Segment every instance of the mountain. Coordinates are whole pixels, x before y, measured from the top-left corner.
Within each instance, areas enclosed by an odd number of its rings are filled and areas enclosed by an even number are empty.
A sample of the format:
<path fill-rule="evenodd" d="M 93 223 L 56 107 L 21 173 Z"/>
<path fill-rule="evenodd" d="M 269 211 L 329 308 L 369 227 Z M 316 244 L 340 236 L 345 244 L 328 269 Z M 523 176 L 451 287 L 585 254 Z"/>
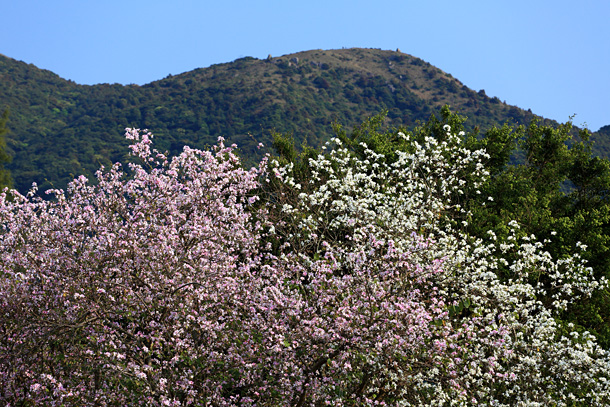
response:
<path fill-rule="evenodd" d="M 359 124 L 365 118 L 387 108 L 387 125 L 412 127 L 419 121 L 425 121 L 445 104 L 468 117 L 467 126 L 483 129 L 506 122 L 526 123 L 535 117 L 533 113 L 504 103 L 498 97 L 488 97 L 483 90 L 477 92 L 468 88 L 457 79 L 420 59 L 397 51 L 352 48 L 337 50 L 314 50 L 261 60 L 249 57 L 172 76 L 141 86 L 112 84 L 80 85 L 34 66 L 0 55 L 0 109 L 10 108 L 7 142 L 13 161 L 10 165 L 16 188 L 24 192 L 36 181 L 43 190 L 51 186 L 63 187 L 75 176 L 83 174 L 91 175 L 99 166 L 127 160 L 127 143 L 123 136 L 125 127 L 147 128 L 153 132 L 157 149 L 177 153 L 185 145 L 202 148 L 214 144 L 220 135 L 237 144 L 246 160 L 253 162 L 260 154 L 256 147 L 260 141 L 269 146 L 272 132 L 292 133 L 298 144 L 305 142 L 316 147 L 332 135 L 331 122 L 336 121 L 348 128 Z M 600 133 L 596 153 L 606 156 L 610 150 L 603 142 L 609 136 Z"/>

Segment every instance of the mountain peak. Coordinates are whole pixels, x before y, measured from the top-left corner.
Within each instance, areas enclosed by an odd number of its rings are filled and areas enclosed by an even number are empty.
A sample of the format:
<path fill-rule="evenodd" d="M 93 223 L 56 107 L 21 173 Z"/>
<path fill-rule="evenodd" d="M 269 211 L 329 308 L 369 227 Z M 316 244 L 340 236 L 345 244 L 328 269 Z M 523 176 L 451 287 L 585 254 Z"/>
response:
<path fill-rule="evenodd" d="M 101 166 L 125 160 L 126 144 L 123 134 L 125 127 L 148 128 L 154 133 L 157 148 L 176 154 L 185 145 L 202 148 L 214 144 L 220 135 L 239 145 L 245 160 L 254 159 L 259 152 L 256 147 L 260 141 L 270 146 L 272 131 L 292 133 L 299 144 L 303 142 L 316 146 L 327 140 L 332 134 L 331 122 L 336 121 L 347 127 L 358 125 L 368 116 L 387 110 L 387 125 L 410 127 L 436 113 L 445 105 L 469 117 L 466 125 L 483 129 L 506 122 L 526 123 L 534 117 L 532 113 L 470 89 L 449 74 L 420 59 L 399 51 L 357 48 L 326 50 L 312 50 L 261 59 L 247 57 L 171 76 L 143 85 L 78 85 L 55 74 L 6 57 L 0 58 L 0 107 L 9 106 L 11 111 L 7 141 L 13 161 L 10 167 L 17 187 L 24 192 L 35 181 L 44 189 L 51 186 L 62 187 L 75 176 L 82 174 L 90 175 Z"/>

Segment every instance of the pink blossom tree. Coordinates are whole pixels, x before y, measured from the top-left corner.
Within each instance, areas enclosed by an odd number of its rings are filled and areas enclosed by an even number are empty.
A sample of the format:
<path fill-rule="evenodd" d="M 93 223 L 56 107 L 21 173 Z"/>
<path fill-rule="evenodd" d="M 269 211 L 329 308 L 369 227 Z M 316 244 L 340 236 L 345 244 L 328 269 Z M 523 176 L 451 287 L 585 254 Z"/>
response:
<path fill-rule="evenodd" d="M 135 141 L 132 152 L 143 160 L 143 165 L 132 165 L 129 177 L 118 164 L 106 172 L 100 169 L 97 186 L 90 186 L 84 177 L 77 178 L 66 191 L 50 191 L 56 199 L 47 201 L 11 192 L 2 196 L 1 214 L 3 230 L 0 236 L 2 251 L 2 365 L 0 399 L 17 404 L 17 400 L 63 405 L 105 404 L 110 405 L 191 403 L 195 400 L 218 400 L 255 380 L 256 372 L 236 377 L 246 360 L 254 358 L 258 348 L 250 346 L 260 334 L 257 330 L 258 306 L 264 283 L 264 259 L 259 246 L 261 225 L 248 210 L 256 198 L 248 194 L 256 187 L 259 170 L 244 171 L 232 151 L 221 144 L 211 152 L 187 149 L 171 161 L 149 147 L 152 135 L 129 131 L 126 135 Z"/>
<path fill-rule="evenodd" d="M 79 176 L 65 191 L 49 191 L 54 200 L 35 198 L 35 189 L 26 197 L 14 191 L 3 193 L 0 211 L 2 225 L 1 302 L 2 328 L 0 378 L 0 399 L 9 404 L 106 405 L 282 405 L 343 400 L 352 394 L 364 401 L 370 394 L 370 383 L 383 379 L 383 365 L 392 365 L 412 352 L 426 354 L 431 337 L 444 335 L 444 330 L 428 323 L 445 312 L 443 302 L 427 296 L 427 274 L 440 272 L 440 261 L 425 265 L 414 264 L 405 250 L 397 252 L 388 244 L 371 239 L 366 252 L 327 251 L 324 258 L 306 265 L 290 249 L 281 257 L 272 255 L 265 237 L 270 226 L 265 207 L 257 204 L 256 188 L 266 164 L 246 172 L 235 155 L 221 143 L 211 152 L 188 149 L 172 160 L 150 148 L 151 134 L 130 130 L 126 136 L 134 141 L 132 151 L 143 163 L 130 166 L 129 176 L 117 164 L 108 171 L 99 170 L 95 187 Z M 347 258 L 355 265 L 349 275 L 335 276 L 341 267 L 338 258 Z M 426 368 L 432 359 L 428 356 L 419 368 Z"/>

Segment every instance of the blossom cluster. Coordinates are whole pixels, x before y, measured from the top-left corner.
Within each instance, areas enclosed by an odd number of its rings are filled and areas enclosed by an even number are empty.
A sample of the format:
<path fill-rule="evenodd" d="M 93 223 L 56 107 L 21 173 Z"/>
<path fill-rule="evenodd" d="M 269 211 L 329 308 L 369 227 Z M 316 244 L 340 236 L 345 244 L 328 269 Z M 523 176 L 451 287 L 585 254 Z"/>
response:
<path fill-rule="evenodd" d="M 0 197 L 0 397 L 4 405 L 297 406 L 491 405 L 495 406 L 606 405 L 610 403 L 610 355 L 596 344 L 594 336 L 560 324 L 557 315 L 570 303 L 608 284 L 595 278 L 580 255 L 554 260 L 533 236 L 520 236 L 516 221 L 507 242 L 476 239 L 461 232 L 452 217 L 468 218 L 458 201 L 465 188 L 477 189 L 487 175 L 482 160 L 487 153 L 463 148 L 460 136 L 447 127 L 445 139 L 426 138 L 423 143 L 399 133 L 411 146 L 390 162 L 363 144 L 364 158 L 355 154 L 337 139 L 331 140 L 320 155 L 308 161 L 309 177 L 299 177 L 293 164 L 265 158 L 258 167 L 245 171 L 234 151 L 221 140 L 210 152 L 187 148 L 172 160 L 152 148 L 152 134 L 128 128 L 132 154 L 142 162 L 123 170 L 120 164 L 98 171 L 95 185 L 80 176 L 66 190 L 49 191 L 53 199 L 38 199 L 35 188 L 26 196 L 7 190 Z M 534 283 L 532 277 L 543 270 L 550 278 Z"/>
<path fill-rule="evenodd" d="M 312 175 L 309 181 L 315 188 L 299 194 L 297 202 L 283 204 L 282 210 L 291 216 L 285 220 L 286 240 L 294 239 L 293 245 L 299 244 L 300 257 L 311 248 L 334 246 L 342 253 L 368 250 L 370 238 L 385 243 L 398 251 L 405 249 L 411 262 L 420 266 L 441 262 L 435 273 L 427 273 L 425 298 L 445 306 L 445 313 L 430 320 L 429 324 L 449 327 L 442 333 L 429 334 L 438 352 L 431 358 L 439 365 L 410 376 L 413 381 L 406 385 L 387 384 L 403 392 L 393 396 L 409 405 L 429 404 L 538 405 L 581 403 L 585 405 L 606 405 L 610 394 L 607 381 L 610 359 L 608 353 L 599 347 L 591 335 L 560 326 L 556 317 L 568 304 L 608 285 L 604 279 L 597 280 L 578 252 L 569 258 L 554 259 L 533 236 L 519 237 L 519 225 L 514 221 L 509 223 L 511 234 L 506 243 L 498 243 L 491 232 L 488 242 L 468 236 L 461 232 L 452 218 L 468 218 L 468 214 L 456 203 L 466 187 L 477 190 L 487 175 L 481 160 L 486 157 L 485 151 L 470 151 L 462 147 L 461 135 L 454 135 L 446 125 L 446 137 L 443 141 L 427 137 L 421 145 L 413 140 L 408 153 L 396 151 L 398 158 L 391 162 L 363 145 L 364 156 L 355 155 L 337 139 L 325 146 L 329 153 L 310 160 Z M 543 272 L 549 281 L 532 283 L 532 277 Z M 287 172 L 282 179 L 294 183 Z M 472 185 L 465 185 L 465 179 L 474 180 Z M 566 329 L 571 332 L 567 337 L 561 335 Z M 276 160 L 271 166 L 281 166 Z"/>

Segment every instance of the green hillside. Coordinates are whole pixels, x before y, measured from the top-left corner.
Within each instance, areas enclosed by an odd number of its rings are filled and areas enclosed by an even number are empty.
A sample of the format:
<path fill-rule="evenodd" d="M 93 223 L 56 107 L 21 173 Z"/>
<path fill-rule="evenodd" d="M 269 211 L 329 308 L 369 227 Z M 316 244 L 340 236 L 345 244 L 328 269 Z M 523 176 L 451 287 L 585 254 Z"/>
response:
<path fill-rule="evenodd" d="M 270 145 L 273 131 L 292 133 L 297 141 L 317 146 L 332 134 L 331 122 L 336 121 L 349 128 L 360 123 L 362 118 L 388 109 L 388 125 L 410 127 L 434 114 L 445 104 L 468 117 L 467 126 L 483 129 L 506 122 L 527 123 L 534 117 L 534 113 L 503 103 L 500 99 L 469 89 L 457 79 L 420 59 L 400 52 L 356 48 L 329 51 L 315 50 L 261 60 L 249 57 L 168 77 L 143 86 L 110 84 L 87 86 L 65 80 L 51 72 L 0 55 L 0 108 L 10 108 L 7 139 L 8 151 L 13 157 L 10 167 L 15 187 L 24 192 L 35 181 L 43 190 L 51 186 L 64 187 L 74 176 L 84 173 L 90 175 L 103 164 L 126 160 L 127 144 L 123 136 L 125 127 L 148 128 L 156 135 L 156 147 L 175 153 L 185 145 L 201 147 L 215 143 L 220 135 L 239 145 L 245 158 L 253 160 L 259 153 L 255 146 L 260 142 Z M 598 154 L 607 155 L 604 145 L 598 141 Z"/>

